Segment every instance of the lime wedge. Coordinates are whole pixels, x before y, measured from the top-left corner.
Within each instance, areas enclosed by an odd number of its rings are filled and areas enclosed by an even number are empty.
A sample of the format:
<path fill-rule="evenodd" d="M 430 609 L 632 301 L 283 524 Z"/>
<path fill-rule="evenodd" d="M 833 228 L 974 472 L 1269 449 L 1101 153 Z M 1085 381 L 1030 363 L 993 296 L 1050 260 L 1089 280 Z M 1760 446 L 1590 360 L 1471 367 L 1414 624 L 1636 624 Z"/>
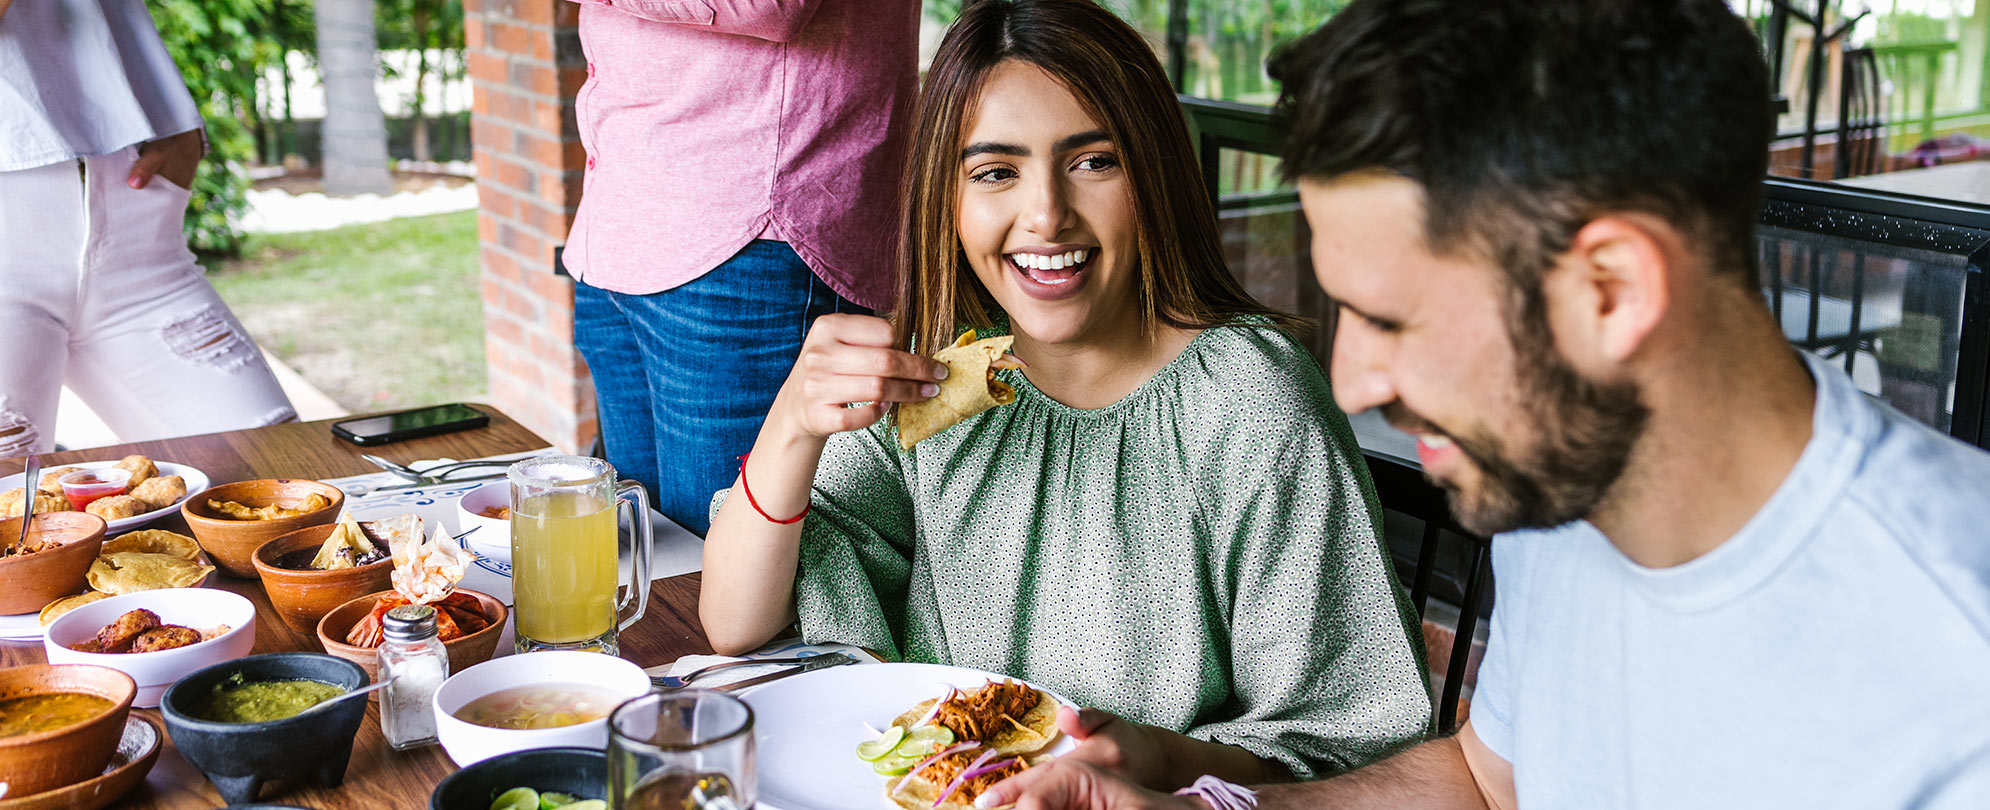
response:
<path fill-rule="evenodd" d="M 607 810 L 607 805 L 604 800 L 594 799 L 577 801 L 563 806 L 568 810 Z"/>
<path fill-rule="evenodd" d="M 944 726 L 936 725 L 923 725 L 914 729 L 908 734 L 903 742 L 899 743 L 892 753 L 899 756 L 915 756 L 923 758 L 955 742 L 954 732 Z"/>
<path fill-rule="evenodd" d="M 490 806 L 490 810 L 540 810 L 540 796 L 537 791 L 529 787 L 517 787 L 506 791 L 498 796 Z"/>
<path fill-rule="evenodd" d="M 900 775 L 906 773 L 916 764 L 923 760 L 924 756 L 916 757 L 907 757 L 894 755 L 886 756 L 873 762 L 873 770 L 879 774 L 891 776 Z"/>
<path fill-rule="evenodd" d="M 868 761 L 875 761 L 892 753 L 905 736 L 905 728 L 894 725 L 887 730 L 877 739 L 859 744 L 856 748 L 856 753 L 859 758 Z"/>
<path fill-rule="evenodd" d="M 555 792 L 547 792 L 541 794 L 539 798 L 539 810 L 552 810 L 556 808 L 573 804 L 580 800 L 573 795 Z"/>

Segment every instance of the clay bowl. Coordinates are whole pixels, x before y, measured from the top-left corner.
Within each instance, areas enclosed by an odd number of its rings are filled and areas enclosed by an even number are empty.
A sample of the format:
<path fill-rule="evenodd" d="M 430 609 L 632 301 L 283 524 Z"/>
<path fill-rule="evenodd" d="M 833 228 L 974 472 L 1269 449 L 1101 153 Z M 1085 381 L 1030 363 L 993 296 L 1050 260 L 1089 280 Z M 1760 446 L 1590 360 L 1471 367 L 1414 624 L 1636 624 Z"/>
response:
<path fill-rule="evenodd" d="M 293 652 L 256 655 L 225 662 L 192 673 L 168 690 L 160 709 L 178 752 L 203 772 L 230 806 L 253 802 L 265 781 L 282 780 L 291 785 L 313 785 L 329 791 L 342 783 L 358 728 L 366 715 L 367 701 L 347 700 L 305 715 L 262 722 L 232 723 L 212 721 L 191 714 L 219 684 L 239 672 L 247 682 L 301 679 L 331 684 L 349 691 L 370 684 L 369 676 L 352 663 L 322 654 Z"/>
<path fill-rule="evenodd" d="M 220 568 L 235 576 L 254 579 L 259 575 L 252 561 L 257 548 L 273 539 L 300 529 L 332 523 L 341 512 L 345 499 L 344 493 L 336 487 L 316 481 L 300 479 L 257 479 L 213 487 L 187 499 L 181 510 L 199 545 Z M 302 504 L 314 492 L 330 499 L 330 506 L 303 515 L 269 520 L 236 520 L 227 518 L 207 507 L 208 501 L 233 501 L 251 507 L 261 507 L 276 504 L 295 507 Z"/>
<path fill-rule="evenodd" d="M 358 567 L 325 571 L 287 569 L 275 565 L 280 558 L 293 553 L 320 547 L 337 528 L 337 523 L 299 529 L 265 543 L 256 550 L 252 560 L 270 600 L 283 622 L 297 633 L 311 633 L 321 618 L 337 607 L 358 597 L 390 588 L 391 557 Z"/>
<path fill-rule="evenodd" d="M 19 797 L 67 786 L 101 775 L 117 749 L 137 687 L 124 672 L 99 666 L 39 664 L 0 669 L 0 700 L 63 692 L 82 693 L 104 698 L 112 703 L 110 708 L 86 720 L 49 731 L 0 738 L 0 780 L 10 783 L 9 797 Z"/>
<path fill-rule="evenodd" d="M 30 543 L 39 538 L 61 542 L 59 546 L 30 554 L 0 558 L 0 616 L 37 612 L 54 600 L 83 591 L 89 566 L 98 557 L 107 526 L 103 518 L 84 512 L 37 513 L 30 528 Z M 0 544 L 10 544 L 20 537 L 22 517 L 0 520 Z"/>
<path fill-rule="evenodd" d="M 378 678 L 377 648 L 358 647 L 344 642 L 348 632 L 375 607 L 377 597 L 387 595 L 392 591 L 381 591 L 354 599 L 325 614 L 318 623 L 316 633 L 318 641 L 327 653 L 359 664 L 371 678 Z M 469 594 L 478 600 L 491 622 L 485 629 L 460 638 L 445 641 L 444 646 L 449 656 L 449 672 L 454 673 L 492 658 L 510 611 L 500 600 L 489 595 L 460 588 L 461 593 Z"/>

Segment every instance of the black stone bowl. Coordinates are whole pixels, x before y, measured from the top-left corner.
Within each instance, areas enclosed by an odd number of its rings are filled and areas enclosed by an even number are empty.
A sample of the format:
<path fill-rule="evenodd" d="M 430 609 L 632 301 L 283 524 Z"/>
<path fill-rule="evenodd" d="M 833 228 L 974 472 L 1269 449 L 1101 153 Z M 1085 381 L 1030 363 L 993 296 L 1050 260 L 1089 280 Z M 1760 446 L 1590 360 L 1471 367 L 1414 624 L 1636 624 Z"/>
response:
<path fill-rule="evenodd" d="M 432 793 L 429 806 L 433 810 L 488 810 L 497 796 L 515 787 L 530 787 L 540 792 L 561 792 L 583 799 L 605 799 L 607 790 L 606 756 L 604 750 L 578 747 L 560 747 L 519 751 L 479 761 L 446 777 Z"/>
<path fill-rule="evenodd" d="M 331 789 L 342 784 L 356 733 L 364 718 L 368 701 L 356 698 L 296 717 L 257 723 L 223 723 L 201 719 L 188 714 L 217 685 L 239 672 L 246 681 L 305 679 L 324 682 L 352 690 L 369 684 L 368 675 L 355 663 L 321 653 L 273 653 L 245 657 L 201 669 L 180 680 L 166 691 L 160 708 L 173 741 L 181 755 L 203 771 L 229 805 L 252 803 L 265 782 L 279 780 Z"/>

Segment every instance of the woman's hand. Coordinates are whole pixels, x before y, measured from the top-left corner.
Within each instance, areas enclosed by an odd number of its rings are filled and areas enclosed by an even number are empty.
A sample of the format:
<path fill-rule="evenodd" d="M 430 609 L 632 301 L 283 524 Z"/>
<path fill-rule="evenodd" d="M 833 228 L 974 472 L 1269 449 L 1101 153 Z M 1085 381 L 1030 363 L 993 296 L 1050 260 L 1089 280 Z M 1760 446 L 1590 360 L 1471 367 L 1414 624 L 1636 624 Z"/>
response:
<path fill-rule="evenodd" d="M 819 317 L 807 335 L 794 368 L 776 399 L 771 416 L 796 433 L 822 440 L 835 433 L 865 428 L 879 420 L 891 403 L 924 400 L 938 393 L 937 381 L 945 378 L 949 369 L 942 363 L 893 348 L 891 325 L 881 317 L 833 314 Z"/>
<path fill-rule="evenodd" d="M 1013 804 L 1015 810 L 1209 810 L 1209 806 L 1198 798 L 1177 796 L 1146 790 L 1090 763 L 1074 760 L 1070 754 L 1042 765 L 1030 768 L 993 786 L 976 800 L 976 807 L 996 807 Z"/>
<path fill-rule="evenodd" d="M 1057 719 L 1060 730 L 1080 743 L 1074 750 L 1058 759 L 1084 762 L 1150 790 L 1170 791 L 1186 787 L 1204 773 L 1240 784 L 1261 784 L 1288 781 L 1292 778 L 1282 765 L 1261 758 L 1240 747 L 1197 739 L 1160 727 L 1129 721 L 1095 707 L 1076 710 L 1059 706 Z"/>
<path fill-rule="evenodd" d="M 204 155 L 203 136 L 200 130 L 189 131 L 146 142 L 139 147 L 139 154 L 127 179 L 128 185 L 134 189 L 144 189 L 155 175 L 162 176 L 184 189 L 190 189 L 200 162 Z"/>
<path fill-rule="evenodd" d="M 1059 759 L 1087 762 L 1105 771 L 1125 778 L 1136 784 L 1153 789 L 1173 789 L 1183 782 L 1181 774 L 1170 774 L 1169 754 L 1158 728 L 1125 720 L 1110 712 L 1094 708 L 1075 710 L 1065 706 L 1058 706 L 1056 720 L 1061 731 L 1079 742 L 1077 747 Z"/>

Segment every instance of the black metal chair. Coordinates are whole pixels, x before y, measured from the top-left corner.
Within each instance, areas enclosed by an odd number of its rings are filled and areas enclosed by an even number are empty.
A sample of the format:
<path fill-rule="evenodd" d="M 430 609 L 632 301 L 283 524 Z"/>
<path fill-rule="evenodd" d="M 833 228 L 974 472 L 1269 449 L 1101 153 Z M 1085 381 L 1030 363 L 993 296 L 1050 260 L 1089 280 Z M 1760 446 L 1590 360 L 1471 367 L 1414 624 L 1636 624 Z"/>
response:
<path fill-rule="evenodd" d="M 1491 595 L 1490 542 L 1463 529 L 1451 516 L 1446 494 L 1424 479 L 1419 469 L 1387 456 L 1372 453 L 1364 454 L 1384 508 L 1421 521 L 1422 527 L 1417 556 L 1410 578 L 1411 599 L 1420 617 L 1428 616 L 1430 599 L 1440 566 L 1440 552 L 1447 534 L 1467 544 L 1468 561 L 1462 576 L 1458 618 L 1452 628 L 1454 634 L 1435 711 L 1439 734 L 1456 730 L 1463 686 L 1470 675 L 1471 653 L 1480 615 Z"/>
<path fill-rule="evenodd" d="M 1835 179 L 1884 172 L 1888 167 L 1885 118 L 1885 93 L 1875 52 L 1870 47 L 1844 50 L 1839 89 L 1839 119 L 1835 149 Z"/>

